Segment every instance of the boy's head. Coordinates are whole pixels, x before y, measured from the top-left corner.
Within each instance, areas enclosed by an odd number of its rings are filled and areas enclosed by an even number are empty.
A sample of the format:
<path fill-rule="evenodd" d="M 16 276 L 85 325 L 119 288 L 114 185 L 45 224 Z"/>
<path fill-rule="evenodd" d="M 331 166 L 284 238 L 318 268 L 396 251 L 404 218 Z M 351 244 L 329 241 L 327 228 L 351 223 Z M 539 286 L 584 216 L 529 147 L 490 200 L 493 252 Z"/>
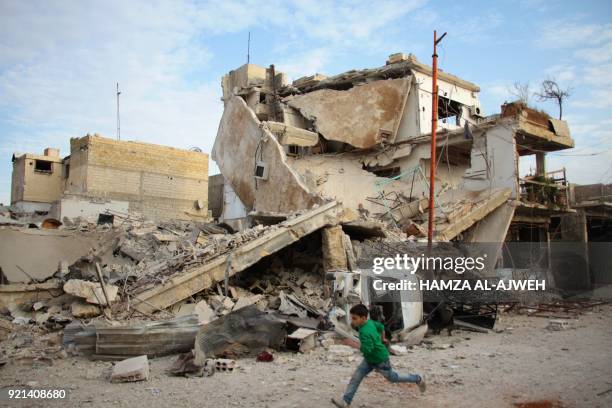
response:
<path fill-rule="evenodd" d="M 352 327 L 357 328 L 361 327 L 368 319 L 368 310 L 366 306 L 362 304 L 354 305 L 350 310 L 351 324 Z"/>

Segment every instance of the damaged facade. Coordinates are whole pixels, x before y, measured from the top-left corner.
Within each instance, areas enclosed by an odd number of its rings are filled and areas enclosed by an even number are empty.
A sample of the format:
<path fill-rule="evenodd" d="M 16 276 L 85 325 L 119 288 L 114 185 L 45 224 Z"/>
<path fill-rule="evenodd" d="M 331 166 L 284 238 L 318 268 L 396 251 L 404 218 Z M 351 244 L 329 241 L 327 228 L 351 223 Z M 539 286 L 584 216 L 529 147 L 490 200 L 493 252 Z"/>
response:
<path fill-rule="evenodd" d="M 58 149 L 46 149 L 44 156 L 30 154 L 14 155 L 11 204 L 24 213 L 39 211 L 59 220 L 76 218 L 97 219 L 99 213 L 103 213 L 107 210 L 120 213 L 139 214 L 154 220 L 206 218 L 208 214 L 208 155 L 204 153 L 133 141 L 118 141 L 94 135 L 71 139 L 71 151 L 68 157 L 61 160 Z"/>
<path fill-rule="evenodd" d="M 331 77 L 318 74 L 287 83 L 285 74 L 249 64 L 229 73 L 222 80 L 225 109 L 212 153 L 229 187 L 239 198 L 251 220 L 263 222 L 270 217 L 278 217 L 336 199 L 357 219 L 367 217 L 380 220 L 418 238 L 422 236 L 427 218 L 431 121 L 431 68 L 421 63 L 413 55 L 393 54 L 384 66 L 374 69 L 354 70 Z M 574 147 L 566 123 L 514 104 L 503 107 L 502 114 L 485 117 L 479 104 L 479 86 L 447 73 L 439 72 L 439 102 L 438 163 L 436 176 L 435 237 L 437 241 L 449 241 L 460 237 L 471 242 L 503 242 L 514 217 L 523 217 L 524 209 L 540 208 L 546 217 L 551 214 L 548 203 L 525 193 L 525 180 L 519 179 L 518 168 L 519 156 L 536 153 L 542 161 L 545 152 Z"/>

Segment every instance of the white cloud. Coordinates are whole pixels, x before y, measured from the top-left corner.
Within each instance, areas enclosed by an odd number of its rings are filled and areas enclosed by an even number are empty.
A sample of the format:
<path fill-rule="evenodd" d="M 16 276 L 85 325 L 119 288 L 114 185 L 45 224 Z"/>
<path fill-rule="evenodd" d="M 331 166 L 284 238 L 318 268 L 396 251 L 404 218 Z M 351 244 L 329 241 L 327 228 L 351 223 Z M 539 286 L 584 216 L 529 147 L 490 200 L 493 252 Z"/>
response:
<path fill-rule="evenodd" d="M 552 21 L 543 25 L 543 29 L 541 33 L 537 38 L 537 44 L 543 48 L 559 49 L 564 48 L 583 47 L 588 44 L 595 45 L 612 40 L 612 24 L 596 24 L 584 23 L 581 21 L 564 19 Z"/>
<path fill-rule="evenodd" d="M 574 81 L 576 78 L 576 66 L 569 64 L 558 64 L 552 66 L 545 71 L 547 75 L 562 83 L 568 83 Z"/>
<path fill-rule="evenodd" d="M 325 66 L 333 56 L 330 54 L 330 50 L 323 48 L 316 48 L 300 54 L 294 54 L 289 58 L 285 58 L 277 62 L 276 65 L 280 71 L 285 72 L 288 76 L 290 81 L 297 79 L 303 76 L 312 75 L 316 73 L 323 73 Z"/>
<path fill-rule="evenodd" d="M 546 72 L 572 89 L 572 94 L 567 104 L 574 108 L 588 108 L 592 110 L 609 109 L 612 105 L 612 78 L 610 74 L 612 67 L 612 24 L 602 24 L 586 23 L 580 18 L 569 19 L 552 21 L 544 25 L 536 44 L 543 48 L 553 49 L 566 54 L 565 62 L 550 67 Z"/>
<path fill-rule="evenodd" d="M 580 58 L 594 64 L 605 62 L 612 60 L 612 40 L 597 47 L 586 48 L 580 49 L 575 53 L 576 57 Z"/>

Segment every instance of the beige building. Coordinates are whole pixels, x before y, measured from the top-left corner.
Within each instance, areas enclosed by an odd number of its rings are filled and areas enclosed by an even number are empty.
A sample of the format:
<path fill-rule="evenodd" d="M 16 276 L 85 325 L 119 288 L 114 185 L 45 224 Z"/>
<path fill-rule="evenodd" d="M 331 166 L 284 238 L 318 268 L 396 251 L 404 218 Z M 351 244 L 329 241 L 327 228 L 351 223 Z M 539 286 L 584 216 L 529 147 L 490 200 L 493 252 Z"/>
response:
<path fill-rule="evenodd" d="M 63 177 L 63 166 L 59 150 L 51 148 L 46 148 L 43 155 L 30 153 L 22 154 L 14 154 L 12 160 L 13 164 L 11 198 L 11 204 L 23 212 L 46 211 L 50 209 L 52 203 L 60 199 L 62 191 Z"/>
<path fill-rule="evenodd" d="M 38 162 L 38 155 L 24 155 L 16 159 L 13 174 L 13 203 L 19 200 L 44 199 L 48 210 L 52 202 L 51 214 L 57 218 L 83 216 L 91 219 L 107 209 L 115 211 L 140 214 L 151 219 L 204 219 L 208 217 L 208 155 L 204 153 L 133 141 L 118 141 L 95 135 L 87 135 L 80 138 L 71 138 L 71 155 L 62 161 L 58 154 L 50 172 L 33 171 L 36 183 L 21 175 L 23 171 L 17 161 L 24 157 Z M 47 176 L 47 184 L 39 180 L 42 175 Z M 25 189 L 29 194 L 17 194 Z M 35 164 L 27 165 L 35 169 Z M 26 176 L 33 177 L 26 172 Z M 51 177 L 53 182 L 48 182 Z"/>

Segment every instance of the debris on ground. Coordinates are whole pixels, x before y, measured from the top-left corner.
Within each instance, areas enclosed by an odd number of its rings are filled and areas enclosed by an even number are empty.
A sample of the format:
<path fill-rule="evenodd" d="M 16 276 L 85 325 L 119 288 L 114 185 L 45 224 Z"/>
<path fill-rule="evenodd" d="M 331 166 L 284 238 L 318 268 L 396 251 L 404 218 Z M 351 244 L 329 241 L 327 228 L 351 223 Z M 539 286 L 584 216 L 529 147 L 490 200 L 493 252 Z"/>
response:
<path fill-rule="evenodd" d="M 261 312 L 254 305 L 250 305 L 228 314 L 202 327 L 195 338 L 196 361 L 201 362 L 208 358 L 219 357 L 232 358 L 257 353 L 264 349 L 269 348 L 278 350 L 285 340 L 286 334 L 286 327 L 285 322 L 277 317 Z"/>
<path fill-rule="evenodd" d="M 146 355 L 141 355 L 141 356 L 129 358 L 118 362 L 114 365 L 110 380 L 113 382 L 124 382 L 147 381 L 149 378 L 149 362 Z"/>

